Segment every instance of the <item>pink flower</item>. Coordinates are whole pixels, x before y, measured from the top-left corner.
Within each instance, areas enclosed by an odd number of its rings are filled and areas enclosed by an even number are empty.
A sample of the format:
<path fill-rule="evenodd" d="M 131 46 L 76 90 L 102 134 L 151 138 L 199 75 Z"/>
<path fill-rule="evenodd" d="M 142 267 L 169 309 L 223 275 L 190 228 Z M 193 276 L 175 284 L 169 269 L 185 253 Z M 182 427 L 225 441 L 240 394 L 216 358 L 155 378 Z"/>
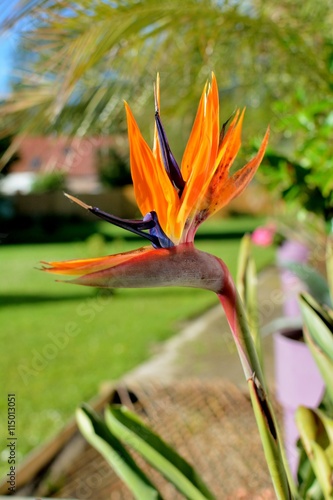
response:
<path fill-rule="evenodd" d="M 259 227 L 252 233 L 251 238 L 251 239 L 253 243 L 259 246 L 270 246 L 273 242 L 276 231 L 276 226 L 272 223 L 271 223 L 264 226 Z"/>

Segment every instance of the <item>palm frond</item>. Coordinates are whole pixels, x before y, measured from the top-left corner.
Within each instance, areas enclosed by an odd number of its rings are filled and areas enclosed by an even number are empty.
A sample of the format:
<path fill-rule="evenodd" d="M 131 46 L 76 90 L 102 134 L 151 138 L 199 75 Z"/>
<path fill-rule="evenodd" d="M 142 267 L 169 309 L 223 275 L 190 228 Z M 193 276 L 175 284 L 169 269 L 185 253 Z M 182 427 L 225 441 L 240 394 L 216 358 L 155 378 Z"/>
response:
<path fill-rule="evenodd" d="M 66 130 L 73 134 L 108 133 L 117 125 L 122 126 L 122 98 L 130 100 L 134 112 L 141 113 L 144 124 L 146 118 L 141 111 L 152 96 L 151 88 L 157 71 L 161 73 L 161 81 L 166 83 L 169 97 L 163 101 L 163 113 L 170 116 L 189 115 L 188 119 L 179 125 L 188 133 L 201 89 L 211 70 L 215 71 L 220 83 L 221 103 L 226 105 L 225 116 L 232 114 L 234 106 L 230 97 L 238 88 L 242 92 L 240 105 L 251 104 L 253 94 L 260 100 L 271 94 L 274 98 L 289 95 L 291 82 L 297 78 L 299 84 L 325 91 L 330 80 L 324 57 L 318 58 L 318 50 L 324 50 L 324 40 L 330 29 L 323 22 L 323 12 L 319 12 L 323 37 L 315 39 L 316 23 L 304 30 L 300 28 L 308 22 L 305 6 L 299 20 L 289 17 L 297 3 L 280 2 L 278 11 L 275 0 L 257 2 L 245 8 L 242 2 L 219 2 L 212 0 L 170 0 L 164 3 L 157 0 L 136 1 L 132 0 L 97 1 L 87 0 L 22 0 L 3 22 L 3 29 L 22 25 L 24 34 L 19 50 L 21 54 L 20 82 L 6 102 L 0 105 L 0 116 L 6 119 L 6 131 L 17 132 L 18 121 L 25 131 L 32 132 L 36 125 L 44 129 Z M 69 114 L 68 110 L 81 110 Z M 180 132 L 175 126 L 175 136 Z"/>

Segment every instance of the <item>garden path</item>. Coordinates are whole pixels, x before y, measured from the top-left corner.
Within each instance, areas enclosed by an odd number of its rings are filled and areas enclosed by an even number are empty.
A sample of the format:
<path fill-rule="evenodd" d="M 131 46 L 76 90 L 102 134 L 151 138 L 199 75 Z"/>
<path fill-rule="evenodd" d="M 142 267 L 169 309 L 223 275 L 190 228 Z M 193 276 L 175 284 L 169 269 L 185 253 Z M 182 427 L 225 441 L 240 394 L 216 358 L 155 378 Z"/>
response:
<path fill-rule="evenodd" d="M 170 381 L 191 376 L 205 378 L 214 377 L 225 378 L 239 386 L 246 385 L 237 352 L 223 310 L 219 304 L 196 319 L 188 322 L 178 334 L 161 345 L 157 353 L 148 360 L 127 374 L 123 379 L 128 382 L 148 379 Z M 277 267 L 271 266 L 260 273 L 258 280 L 258 296 L 259 322 L 262 335 L 265 369 L 268 382 L 271 386 L 274 379 L 273 346 L 272 334 L 281 321 L 283 300 Z"/>

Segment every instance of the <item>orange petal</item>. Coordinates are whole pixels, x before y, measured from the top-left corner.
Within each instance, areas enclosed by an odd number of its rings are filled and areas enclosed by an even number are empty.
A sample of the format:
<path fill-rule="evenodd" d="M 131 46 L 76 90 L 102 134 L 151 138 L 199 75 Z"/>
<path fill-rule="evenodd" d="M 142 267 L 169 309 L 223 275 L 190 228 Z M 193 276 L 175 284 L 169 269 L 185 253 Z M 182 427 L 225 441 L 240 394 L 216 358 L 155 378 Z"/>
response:
<path fill-rule="evenodd" d="M 177 210 L 179 204 L 179 200 L 176 191 L 171 183 L 165 170 L 160 161 L 157 161 L 148 145 L 142 136 L 138 126 L 128 105 L 125 103 L 128 125 L 128 132 L 130 148 L 130 156 L 131 170 L 136 200 L 142 214 L 145 215 L 151 211 L 156 211 L 161 226 L 167 235 L 170 236 L 170 227 L 172 227 L 172 215 L 169 210 L 173 212 Z M 171 220 L 167 218 L 171 216 Z"/>
<path fill-rule="evenodd" d="M 141 254 L 147 254 L 155 250 L 150 247 L 143 247 L 133 251 L 98 258 L 74 260 L 54 262 L 42 262 L 42 263 L 51 267 L 41 269 L 44 270 L 43 271 L 56 274 L 69 275 L 76 275 L 80 276 L 104 270 L 127 262 Z"/>
<path fill-rule="evenodd" d="M 158 138 L 158 133 L 156 123 L 155 121 L 154 130 L 154 134 L 153 153 L 155 160 L 158 164 L 159 169 L 164 171 L 165 169 L 163 162 L 162 156 L 159 139 Z M 160 80 L 159 73 L 157 73 L 156 84 L 154 89 L 155 107 L 158 106 L 157 107 L 160 112 Z"/>
<path fill-rule="evenodd" d="M 229 126 L 223 139 L 219 145 L 217 158 L 216 158 L 214 167 L 212 170 L 213 175 L 211 176 L 209 184 L 205 184 L 203 191 L 204 195 L 201 204 L 201 210 L 208 210 L 208 215 L 211 207 L 223 186 L 227 180 L 229 171 L 236 157 L 241 145 L 241 132 L 243 119 L 245 110 L 240 114 L 239 110 L 237 110 L 233 119 Z"/>
<path fill-rule="evenodd" d="M 191 176 L 187 182 L 181 199 L 181 206 L 179 210 L 177 221 L 184 228 L 187 221 L 201 205 L 203 193 L 204 195 L 203 186 L 206 184 L 210 165 L 211 141 L 208 135 L 203 136 L 200 143 L 198 146 L 196 157 L 193 159 Z"/>
<path fill-rule="evenodd" d="M 219 106 L 218 89 L 216 79 L 213 73 L 211 83 L 206 94 L 204 94 L 200 102 L 197 115 L 187 147 L 185 151 L 182 166 L 188 166 L 188 171 L 190 172 L 181 202 L 182 203 L 178 218 L 185 225 L 187 220 L 195 215 L 195 213 L 201 210 L 202 200 L 213 175 L 219 140 Z"/>
<path fill-rule="evenodd" d="M 207 88 L 207 84 L 206 84 L 202 93 L 197 112 L 193 125 L 191 133 L 186 147 L 184 152 L 181 167 L 182 176 L 186 182 L 191 174 L 193 162 L 197 154 L 198 146 L 200 144 L 205 116 L 206 96 Z"/>
<path fill-rule="evenodd" d="M 156 82 L 154 89 L 155 107 L 156 105 L 160 111 L 160 78 L 159 73 L 157 73 Z M 154 131 L 154 138 L 153 151 L 155 158 L 158 154 L 157 150 L 160 150 L 159 145 L 157 129 L 156 123 L 155 122 Z M 159 154 L 160 156 L 160 151 Z"/>
<path fill-rule="evenodd" d="M 220 132 L 219 123 L 219 96 L 217 82 L 214 73 L 212 75 L 212 80 L 208 100 L 210 107 L 210 121 L 211 129 L 210 131 L 212 139 L 211 152 L 211 158 L 210 163 L 213 165 L 215 161 L 217 154 L 219 143 L 219 136 Z"/>
<path fill-rule="evenodd" d="M 226 177 L 239 151 L 241 144 L 241 136 L 242 126 L 245 112 L 244 108 L 241 113 L 237 110 L 233 119 L 220 145 L 219 150 L 216 161 L 216 165 L 215 178 L 221 179 L 221 176 Z"/>
<path fill-rule="evenodd" d="M 238 196 L 246 187 L 252 179 L 256 172 L 263 158 L 268 141 L 269 135 L 269 130 L 268 128 L 264 137 L 258 152 L 255 157 L 250 160 L 244 167 L 239 170 L 230 178 L 224 178 L 223 182 L 220 183 L 216 182 L 211 192 L 211 203 L 209 209 L 209 215 L 211 215 L 230 202 L 234 198 Z"/>

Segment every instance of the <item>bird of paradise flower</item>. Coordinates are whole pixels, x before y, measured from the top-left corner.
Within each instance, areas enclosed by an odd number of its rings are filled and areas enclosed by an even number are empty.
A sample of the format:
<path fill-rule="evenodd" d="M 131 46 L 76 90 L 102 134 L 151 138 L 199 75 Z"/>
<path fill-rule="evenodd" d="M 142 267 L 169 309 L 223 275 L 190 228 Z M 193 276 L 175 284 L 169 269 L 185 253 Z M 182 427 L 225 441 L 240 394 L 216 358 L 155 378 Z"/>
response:
<path fill-rule="evenodd" d="M 172 153 L 161 121 L 159 109 L 159 77 L 155 92 L 155 133 L 153 149 L 149 147 L 143 137 L 127 103 L 125 105 L 127 114 L 131 169 L 136 200 L 143 216 L 143 220 L 124 220 L 87 205 L 72 196 L 66 195 L 72 200 L 101 218 L 150 240 L 153 248 L 146 247 L 139 250 L 101 258 L 48 263 L 51 267 L 44 269 L 48 272 L 82 276 L 73 283 L 102 287 L 121 286 L 120 275 L 126 282 L 124 286 L 139 285 L 137 279 L 132 280 L 130 268 L 145 266 L 151 261 L 165 260 L 180 253 L 190 254 L 193 250 L 194 237 L 199 225 L 241 193 L 253 177 L 262 159 L 267 144 L 269 132 L 268 129 L 257 154 L 251 161 L 230 177 L 229 172 L 240 148 L 241 140 L 241 131 L 244 113 L 237 111 L 228 128 L 225 123 L 220 132 L 219 123 L 219 99 L 216 78 L 212 74 L 212 82 L 205 85 L 189 140 L 179 167 Z M 163 284 L 157 275 L 150 275 L 142 285 L 150 286 Z M 126 265 L 129 272 L 117 272 L 124 269 Z"/>
<path fill-rule="evenodd" d="M 154 142 L 152 150 L 144 139 L 129 106 L 125 103 L 127 116 L 131 171 L 137 204 L 143 216 L 141 220 L 122 219 L 91 206 L 72 196 L 66 195 L 72 200 L 102 219 L 135 233 L 150 241 L 151 246 L 128 252 L 98 258 L 45 263 L 44 271 L 66 275 L 79 276 L 69 283 L 96 287 L 113 288 L 131 288 L 173 286 L 184 286 L 208 289 L 217 294 L 224 308 L 238 351 L 248 384 L 255 413 L 273 483 L 279 498 L 290 498 L 291 479 L 285 467 L 285 461 L 274 417 L 267 398 L 265 383 L 241 302 L 227 267 L 222 260 L 210 254 L 197 250 L 194 246 L 194 236 L 200 224 L 215 213 L 243 191 L 255 174 L 264 155 L 269 135 L 267 130 L 257 153 L 245 166 L 230 175 L 230 170 L 241 146 L 241 134 L 244 111 L 237 110 L 229 125 L 225 122 L 220 131 L 218 85 L 213 73 L 210 83 L 205 84 L 189 139 L 179 166 L 170 148 L 160 115 L 159 76 L 155 88 L 155 123 Z"/>

